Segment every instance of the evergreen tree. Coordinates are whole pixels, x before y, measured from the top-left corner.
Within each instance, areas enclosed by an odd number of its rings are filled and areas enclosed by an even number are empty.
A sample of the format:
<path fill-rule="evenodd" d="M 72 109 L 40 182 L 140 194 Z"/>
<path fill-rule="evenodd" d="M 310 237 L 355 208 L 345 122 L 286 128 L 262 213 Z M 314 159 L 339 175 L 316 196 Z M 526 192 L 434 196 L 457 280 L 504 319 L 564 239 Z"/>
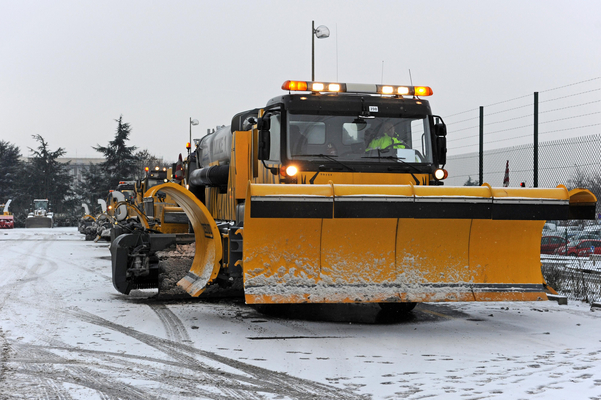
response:
<path fill-rule="evenodd" d="M 29 202 L 36 198 L 48 198 L 53 210 L 56 214 L 58 224 L 66 224 L 65 220 L 71 220 L 74 210 L 76 202 L 75 194 L 72 188 L 73 183 L 73 179 L 69 173 L 68 166 L 69 163 L 60 163 L 56 160 L 67 152 L 64 148 L 59 148 L 55 151 L 51 151 L 48 144 L 41 135 L 33 135 L 34 139 L 39 142 L 39 146 L 35 149 L 30 148 L 32 155 L 25 168 L 25 177 L 26 192 Z"/>
<path fill-rule="evenodd" d="M 10 199 L 12 199 L 14 203 L 18 193 L 19 180 L 18 177 L 19 171 L 22 171 L 22 163 L 20 159 L 21 155 L 18 147 L 6 141 L 2 140 L 0 143 L 0 203 L 5 203 Z"/>
<path fill-rule="evenodd" d="M 84 202 L 88 205 L 91 213 L 93 216 L 101 212 L 100 207 L 98 204 L 98 199 L 106 199 L 108 192 L 108 184 L 106 184 L 107 179 L 104 175 L 101 165 L 90 164 L 90 166 L 82 171 L 82 182 L 77 185 L 76 189 L 80 202 L 79 206 Z"/>
<path fill-rule="evenodd" d="M 100 164 L 104 177 L 104 185 L 103 189 L 108 192 L 108 190 L 113 189 L 118 185 L 119 181 L 126 180 L 133 180 L 136 175 L 137 158 L 133 152 L 138 148 L 134 146 L 126 146 L 131 130 L 130 124 L 123 122 L 122 115 L 116 121 L 118 124 L 114 140 L 110 141 L 108 147 L 97 145 L 94 149 L 104 155 L 106 161 Z"/>
<path fill-rule="evenodd" d="M 478 181 L 474 180 L 471 179 L 471 176 L 468 176 L 468 180 L 465 182 L 463 186 L 479 186 Z"/>
<path fill-rule="evenodd" d="M 146 175 L 145 167 L 152 169 L 157 166 L 161 168 L 165 167 L 167 168 L 171 167 L 171 163 L 166 162 L 161 158 L 155 156 L 149 153 L 147 149 L 137 151 L 136 156 L 138 160 L 137 165 L 136 174 L 135 179 L 143 179 Z"/>

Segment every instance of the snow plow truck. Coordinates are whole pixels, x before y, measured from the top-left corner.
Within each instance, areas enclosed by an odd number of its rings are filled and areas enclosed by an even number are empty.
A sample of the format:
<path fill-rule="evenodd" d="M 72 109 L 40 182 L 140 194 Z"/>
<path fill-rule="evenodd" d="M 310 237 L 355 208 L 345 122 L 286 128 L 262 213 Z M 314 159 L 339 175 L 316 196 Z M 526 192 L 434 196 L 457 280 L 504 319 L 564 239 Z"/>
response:
<path fill-rule="evenodd" d="M 433 93 L 430 87 L 302 81 L 286 81 L 282 87 L 287 93 L 270 100 L 265 107 L 238 113 L 231 122 L 201 139 L 188 161 L 187 188 L 170 182 L 153 187 L 146 195 L 159 190 L 171 196 L 188 215 L 195 237 L 195 253 L 189 272 L 177 283 L 192 296 L 198 296 L 211 286 L 240 281 L 247 304 L 334 303 L 378 303 L 384 308 L 408 311 L 418 302 L 455 301 L 525 301 L 546 300 L 549 290 L 542 276 L 539 249 L 544 220 L 594 219 L 596 197 L 586 189 L 547 188 L 467 187 L 444 187 L 447 131 L 442 118 L 433 115 L 426 97 Z M 152 254 L 164 247 L 160 235 L 148 235 L 144 240 L 123 234 L 113 242 L 113 283 L 119 292 L 127 293 L 140 282 L 147 284 L 157 266 Z"/>
<path fill-rule="evenodd" d="M 50 211 L 50 203 L 48 199 L 34 199 L 33 202 L 31 211 L 28 214 L 25 223 L 25 228 L 53 228 L 53 212 Z"/>

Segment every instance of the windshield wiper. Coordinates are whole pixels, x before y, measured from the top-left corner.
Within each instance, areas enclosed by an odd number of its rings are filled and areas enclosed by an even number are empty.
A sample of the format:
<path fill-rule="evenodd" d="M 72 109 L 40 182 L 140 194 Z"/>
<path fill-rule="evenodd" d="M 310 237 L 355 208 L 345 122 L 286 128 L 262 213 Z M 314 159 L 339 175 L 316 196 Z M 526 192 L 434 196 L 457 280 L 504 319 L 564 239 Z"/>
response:
<path fill-rule="evenodd" d="M 348 169 L 350 171 L 355 172 L 355 169 L 343 163 L 335 158 L 336 156 L 327 155 L 323 154 L 299 154 L 294 156 L 318 157 L 324 158 L 337 163 Z"/>
<path fill-rule="evenodd" d="M 391 159 L 396 161 L 402 164 L 412 168 L 419 173 L 425 173 L 422 171 L 414 165 L 407 162 L 397 156 L 380 156 L 380 152 L 378 148 L 378 156 L 365 156 L 361 158 L 368 158 L 387 159 Z M 409 171 L 413 178 L 416 182 L 417 186 L 421 183 L 419 181 L 413 173 L 413 172 Z M 390 166 L 389 169 L 390 171 Z"/>

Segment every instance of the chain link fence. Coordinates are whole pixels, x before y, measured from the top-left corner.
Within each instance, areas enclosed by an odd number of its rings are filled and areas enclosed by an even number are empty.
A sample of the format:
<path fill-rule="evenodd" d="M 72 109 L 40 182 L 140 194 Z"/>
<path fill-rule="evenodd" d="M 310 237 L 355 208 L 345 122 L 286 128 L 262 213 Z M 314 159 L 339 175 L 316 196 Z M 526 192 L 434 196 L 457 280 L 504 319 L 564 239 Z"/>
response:
<path fill-rule="evenodd" d="M 541 254 L 541 263 L 543 275 L 548 284 L 560 293 L 573 300 L 592 302 L 601 301 L 601 225 L 595 231 L 598 221 L 571 220 L 573 221 L 550 221 L 548 230 L 543 231 L 543 242 L 551 242 L 552 237 L 555 245 L 541 250 L 552 254 Z M 589 189 L 601 200 L 601 134 L 551 141 L 539 144 L 539 187 L 556 187 L 562 184 L 568 188 L 581 187 Z M 533 144 L 491 150 L 484 153 L 484 181 L 495 187 L 502 186 L 508 160 L 511 186 L 517 186 L 524 181 L 527 186 L 531 186 L 533 171 Z M 479 173 L 479 152 L 449 157 L 446 168 L 450 173 L 445 185 L 461 186 L 468 184 L 477 184 Z M 597 205 L 599 214 L 601 201 Z M 578 247 L 586 248 L 581 252 Z"/>
<path fill-rule="evenodd" d="M 508 165 L 509 187 L 531 187 L 552 188 L 563 185 L 570 189 L 578 187 L 589 189 L 600 199 L 597 205 L 597 220 L 548 221 L 542 234 L 541 249 L 541 263 L 543 275 L 549 285 L 570 299 L 590 302 L 601 301 L 601 226 L 598 219 L 601 213 L 601 94 L 601 76 L 515 98 L 443 117 L 448 127 L 449 152 L 445 168 L 450 174 L 444 184 L 449 186 L 480 185 L 480 179 L 494 187 L 502 187 Z M 539 141 L 539 136 L 547 140 Z"/>
<path fill-rule="evenodd" d="M 570 187 L 587 182 L 597 176 L 601 175 L 601 134 L 564 139 L 539 143 L 539 187 L 556 187 L 561 184 Z M 533 144 L 521 145 L 486 151 L 483 154 L 483 181 L 494 187 L 502 186 L 507 162 L 509 162 L 509 186 L 518 187 L 523 181 L 527 187 L 532 187 L 534 170 L 533 161 Z M 445 167 L 450 174 L 444 185 L 455 186 L 463 186 L 469 181 L 477 183 L 479 176 L 479 152 L 449 156 Z"/>

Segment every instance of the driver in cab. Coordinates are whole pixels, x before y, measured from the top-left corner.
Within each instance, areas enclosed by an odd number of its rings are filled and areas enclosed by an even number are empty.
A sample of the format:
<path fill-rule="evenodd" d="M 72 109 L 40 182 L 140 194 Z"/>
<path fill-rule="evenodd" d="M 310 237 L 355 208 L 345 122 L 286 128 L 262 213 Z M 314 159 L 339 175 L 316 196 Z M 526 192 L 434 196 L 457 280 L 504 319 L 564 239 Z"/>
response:
<path fill-rule="evenodd" d="M 391 122 L 385 122 L 383 126 L 379 136 L 371 140 L 366 148 L 366 152 L 378 149 L 382 150 L 388 148 L 403 149 L 406 147 L 402 141 L 398 139 L 395 131 L 394 126 Z"/>

